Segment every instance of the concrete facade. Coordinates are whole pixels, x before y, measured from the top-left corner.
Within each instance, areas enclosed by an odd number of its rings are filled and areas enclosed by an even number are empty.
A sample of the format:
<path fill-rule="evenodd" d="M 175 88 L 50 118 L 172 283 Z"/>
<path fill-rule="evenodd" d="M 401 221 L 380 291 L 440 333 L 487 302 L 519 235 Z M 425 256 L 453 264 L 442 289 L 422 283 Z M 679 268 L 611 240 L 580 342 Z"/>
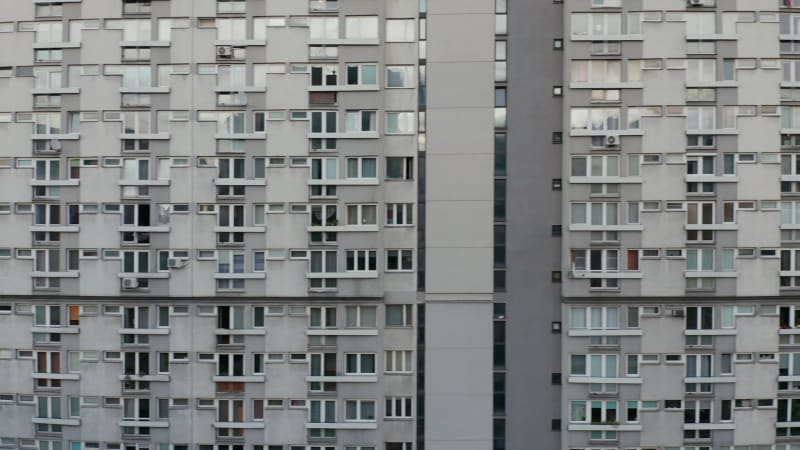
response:
<path fill-rule="evenodd" d="M 562 364 L 565 382 L 561 395 L 562 449 L 792 449 L 797 447 L 794 371 L 797 291 L 794 278 L 796 185 L 795 181 L 794 74 L 797 11 L 789 1 L 622 1 L 564 2 L 563 189 L 562 297 L 563 301 Z"/>
<path fill-rule="evenodd" d="M 8 448 L 162 450 L 413 449 L 417 440 L 417 200 L 419 13 L 416 1 L 226 1 L 204 0 L 140 1 L 73 0 L 58 2 L 0 2 L 0 92 L 5 99 L 0 114 L 0 230 L 0 360 L 0 446 Z"/>

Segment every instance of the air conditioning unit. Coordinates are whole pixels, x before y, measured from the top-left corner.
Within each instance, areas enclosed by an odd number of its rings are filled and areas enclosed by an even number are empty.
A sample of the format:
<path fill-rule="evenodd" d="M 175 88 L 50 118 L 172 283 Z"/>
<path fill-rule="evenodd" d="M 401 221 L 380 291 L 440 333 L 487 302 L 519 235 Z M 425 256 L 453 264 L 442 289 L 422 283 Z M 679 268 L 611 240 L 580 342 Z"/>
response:
<path fill-rule="evenodd" d="M 688 7 L 689 6 L 703 6 L 704 4 L 704 0 L 687 0 Z"/>
<path fill-rule="evenodd" d="M 617 147 L 619 144 L 619 137 L 614 135 L 606 135 L 604 141 L 605 147 Z"/>
<path fill-rule="evenodd" d="M 680 318 L 685 317 L 685 313 L 684 309 L 680 308 L 675 309 L 671 310 L 671 316 L 673 317 Z"/>
<path fill-rule="evenodd" d="M 174 258 L 168 258 L 167 264 L 168 268 L 175 269 L 184 267 L 186 265 L 187 261 L 181 258 L 176 258 L 172 257 Z"/>
<path fill-rule="evenodd" d="M 224 45 L 222 46 L 218 46 L 217 49 L 217 56 L 221 58 L 232 58 L 233 56 L 233 47 L 231 46 Z"/>
<path fill-rule="evenodd" d="M 124 290 L 125 289 L 134 289 L 138 288 L 139 284 L 137 279 L 135 278 L 123 278 L 122 282 Z"/>

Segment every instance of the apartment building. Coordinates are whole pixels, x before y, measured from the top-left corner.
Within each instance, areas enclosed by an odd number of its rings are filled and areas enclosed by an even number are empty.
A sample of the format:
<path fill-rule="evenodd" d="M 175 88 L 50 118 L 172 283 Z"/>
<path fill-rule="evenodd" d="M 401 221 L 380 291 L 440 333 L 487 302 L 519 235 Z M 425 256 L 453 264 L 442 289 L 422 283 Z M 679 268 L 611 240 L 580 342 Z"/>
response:
<path fill-rule="evenodd" d="M 563 3 L 564 36 L 552 44 L 563 52 L 564 81 L 552 94 L 563 97 L 562 192 L 563 196 L 562 281 L 562 449 L 713 450 L 787 450 L 800 448 L 797 371 L 798 245 L 798 200 L 797 55 L 799 4 L 788 0 L 639 0 L 577 0 Z"/>
<path fill-rule="evenodd" d="M 419 85 L 424 83 L 424 12 L 417 1 L 338 0 L 28 0 L 0 2 L 0 137 L 0 329 L 0 447 L 45 450 L 408 450 L 425 447 L 425 433 L 419 432 L 425 383 L 418 316 L 424 318 L 424 295 L 418 291 L 420 256 L 426 248 L 417 230 L 421 218 L 419 153 L 424 152 Z M 487 430 L 491 420 L 491 336 L 486 334 L 484 397 Z M 485 300 L 485 330 L 491 330 L 490 296 Z M 475 357 L 453 351 L 452 363 Z M 445 396 L 438 403 L 444 408 L 455 400 Z M 433 318 L 448 314 L 444 303 Z M 447 286 L 439 292 L 462 293 Z"/>

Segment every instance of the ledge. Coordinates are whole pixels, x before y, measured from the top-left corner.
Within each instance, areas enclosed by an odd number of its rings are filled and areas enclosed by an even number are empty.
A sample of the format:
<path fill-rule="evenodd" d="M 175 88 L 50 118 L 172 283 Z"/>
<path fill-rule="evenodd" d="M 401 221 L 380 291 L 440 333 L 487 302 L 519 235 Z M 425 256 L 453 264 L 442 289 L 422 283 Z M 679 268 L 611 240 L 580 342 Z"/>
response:
<path fill-rule="evenodd" d="M 30 232 L 53 232 L 72 233 L 76 233 L 80 231 L 80 227 L 77 225 L 34 225 L 29 227 Z"/>
<path fill-rule="evenodd" d="M 307 273 L 307 278 L 336 279 L 374 279 L 378 278 L 378 271 L 366 271 L 364 272 L 327 272 L 311 273 Z"/>
<path fill-rule="evenodd" d="M 217 86 L 214 89 L 215 92 L 220 93 L 262 93 L 267 91 L 267 86 L 247 86 L 235 89 Z"/>
<path fill-rule="evenodd" d="M 223 428 L 246 429 L 261 429 L 265 428 L 265 422 L 215 422 L 211 425 L 215 428 Z"/>
<path fill-rule="evenodd" d="M 618 384 L 642 384 L 642 378 L 634 377 L 616 377 L 612 378 L 594 377 L 572 376 L 568 376 L 568 383 L 585 384 L 609 383 Z"/>
<path fill-rule="evenodd" d="M 305 378 L 306 382 L 332 382 L 355 383 L 374 383 L 378 381 L 377 375 L 338 375 L 336 376 L 306 376 Z"/>
<path fill-rule="evenodd" d="M 643 278 L 643 274 L 640 272 L 600 272 L 578 271 L 569 271 L 569 277 L 576 279 L 639 279 Z"/>
<path fill-rule="evenodd" d="M 170 186 L 170 180 L 119 180 L 117 185 L 124 186 Z"/>
<path fill-rule="evenodd" d="M 118 138 L 126 140 L 133 139 L 159 140 L 169 140 L 171 137 L 170 133 L 166 132 L 161 133 L 149 133 L 141 134 L 137 133 L 127 134 L 120 134 Z"/>
<path fill-rule="evenodd" d="M 379 225 L 375 224 L 376 225 L 355 225 L 333 226 L 307 226 L 307 231 L 310 232 L 379 232 Z"/>
<path fill-rule="evenodd" d="M 172 41 L 120 41 L 120 47 L 170 47 Z"/>
<path fill-rule="evenodd" d="M 80 419 L 64 419 L 42 418 L 33 418 L 31 423 L 38 424 L 48 424 L 52 425 L 73 426 L 80 426 Z"/>
<path fill-rule="evenodd" d="M 73 186 L 80 186 L 80 180 L 76 179 L 71 179 L 69 180 L 30 180 L 30 186 L 58 186 L 62 187 Z"/>
<path fill-rule="evenodd" d="M 218 140 L 262 140 L 267 139 L 266 133 L 214 133 L 214 138 Z"/>
<path fill-rule="evenodd" d="M 378 178 L 367 178 L 363 179 L 344 179 L 322 180 L 308 180 L 307 184 L 311 186 L 318 185 L 328 185 L 341 186 L 339 185 L 348 186 L 346 185 L 355 186 L 376 186 L 380 184 Z"/>
<path fill-rule="evenodd" d="M 305 332 L 307 336 L 376 336 L 379 334 L 377 329 L 309 329 Z"/>
<path fill-rule="evenodd" d="M 241 279 L 266 279 L 266 273 L 214 273 L 213 279 L 232 279 L 236 280 Z"/>
<path fill-rule="evenodd" d="M 80 380 L 80 374 L 74 373 L 32 373 L 32 378 L 37 379 L 61 380 L 65 380 L 70 381 Z"/>
<path fill-rule="evenodd" d="M 162 428 L 169 428 L 169 422 L 163 421 L 125 420 L 124 419 L 119 421 L 119 426 L 124 427 L 139 427 Z"/>
<path fill-rule="evenodd" d="M 264 40 L 215 40 L 214 43 L 215 46 L 231 46 L 235 47 L 250 46 L 266 46 L 267 42 Z"/>
<path fill-rule="evenodd" d="M 218 382 L 265 382 L 265 375 L 255 375 L 253 376 L 213 376 L 211 381 Z"/>
<path fill-rule="evenodd" d="M 236 227 L 225 227 L 217 226 L 212 230 L 215 232 L 224 232 L 228 233 L 231 232 L 254 233 L 266 233 L 266 226 L 258 226 Z"/>
<path fill-rule="evenodd" d="M 78 271 L 70 271 L 68 272 L 31 272 L 31 277 L 34 278 L 79 278 L 80 272 Z"/>
<path fill-rule="evenodd" d="M 118 227 L 118 231 L 123 232 L 146 232 L 150 233 L 157 232 L 170 232 L 170 226 L 140 226 L 124 225 Z"/>
<path fill-rule="evenodd" d="M 606 82 L 573 82 L 568 86 L 572 89 L 639 89 L 644 88 L 644 82 L 616 82 L 612 83 Z"/>
<path fill-rule="evenodd" d="M 125 334 L 148 335 L 169 335 L 171 331 L 167 328 L 152 328 L 146 329 L 132 328 L 121 328 L 118 330 L 119 334 Z"/>
<path fill-rule="evenodd" d="M 738 278 L 738 272 L 727 272 L 705 271 L 685 271 L 685 278 Z"/>
<path fill-rule="evenodd" d="M 308 133 L 307 138 L 312 139 L 377 139 L 380 137 L 378 132 L 376 131 L 374 132 L 347 132 L 325 133 Z"/>
<path fill-rule="evenodd" d="M 326 38 L 322 39 L 308 39 L 308 45 L 328 45 L 335 46 L 362 45 L 379 45 L 381 41 L 377 38 Z"/>
<path fill-rule="evenodd" d="M 216 186 L 266 186 L 266 179 L 219 179 L 215 178 L 213 181 Z"/>
<path fill-rule="evenodd" d="M 35 95 L 40 94 L 49 94 L 53 95 L 62 94 L 80 94 L 80 88 L 76 87 L 67 87 L 65 88 L 37 88 L 31 89 L 31 94 Z"/>
<path fill-rule="evenodd" d="M 569 231 L 643 231 L 643 225 L 632 224 L 634 225 L 569 225 Z"/>
<path fill-rule="evenodd" d="M 170 87 L 146 87 L 130 88 L 120 87 L 119 92 L 124 94 L 129 93 L 134 93 L 132 94 L 140 93 L 151 94 L 170 93 Z"/>
<path fill-rule="evenodd" d="M 145 273 L 119 273 L 117 274 L 119 278 L 126 278 L 149 279 L 167 279 L 171 276 L 169 272 L 147 272 Z"/>
<path fill-rule="evenodd" d="M 575 176 L 569 177 L 569 183 L 581 184 L 598 183 L 630 184 L 639 184 L 644 182 L 642 177 L 596 176 L 587 176 L 583 177 Z"/>
<path fill-rule="evenodd" d="M 37 327 L 35 326 L 30 328 L 31 333 L 48 333 L 71 334 L 79 334 L 80 330 L 78 327 Z"/>
<path fill-rule="evenodd" d="M 568 431 L 642 431 L 642 425 L 603 425 L 581 424 L 568 424 Z"/>
<path fill-rule="evenodd" d="M 380 85 L 327 85 L 319 86 L 313 85 L 308 87 L 308 92 L 365 92 L 380 91 Z"/>
<path fill-rule="evenodd" d="M 377 429 L 377 422 L 340 422 L 338 423 L 306 423 L 305 429 L 339 429 L 366 430 Z"/>
<path fill-rule="evenodd" d="M 33 49 L 42 49 L 75 48 L 81 48 L 81 42 L 51 42 L 49 43 L 33 43 Z"/>
<path fill-rule="evenodd" d="M 33 140 L 51 140 L 55 139 L 60 140 L 80 140 L 80 133 L 67 133 L 65 134 L 31 134 L 30 137 Z"/>
<path fill-rule="evenodd" d="M 567 334 L 571 337 L 581 337 L 604 336 L 641 336 L 643 333 L 641 329 L 627 329 L 605 330 L 587 330 L 580 329 L 576 330 L 568 330 Z"/>
<path fill-rule="evenodd" d="M 170 375 L 119 375 L 117 380 L 124 381 L 138 381 L 161 382 L 170 382 Z"/>
<path fill-rule="evenodd" d="M 214 332 L 215 335 L 266 335 L 266 330 L 264 329 L 215 329 Z"/>

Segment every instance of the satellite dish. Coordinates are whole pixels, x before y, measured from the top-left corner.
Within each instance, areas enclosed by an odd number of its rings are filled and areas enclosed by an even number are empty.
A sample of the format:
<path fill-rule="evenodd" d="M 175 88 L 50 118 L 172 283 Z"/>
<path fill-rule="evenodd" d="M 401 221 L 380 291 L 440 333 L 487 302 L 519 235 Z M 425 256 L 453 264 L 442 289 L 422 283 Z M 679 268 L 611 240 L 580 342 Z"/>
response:
<path fill-rule="evenodd" d="M 50 140 L 50 144 L 49 145 L 51 150 L 55 151 L 59 151 L 61 148 L 61 143 L 59 139 L 54 138 Z"/>

